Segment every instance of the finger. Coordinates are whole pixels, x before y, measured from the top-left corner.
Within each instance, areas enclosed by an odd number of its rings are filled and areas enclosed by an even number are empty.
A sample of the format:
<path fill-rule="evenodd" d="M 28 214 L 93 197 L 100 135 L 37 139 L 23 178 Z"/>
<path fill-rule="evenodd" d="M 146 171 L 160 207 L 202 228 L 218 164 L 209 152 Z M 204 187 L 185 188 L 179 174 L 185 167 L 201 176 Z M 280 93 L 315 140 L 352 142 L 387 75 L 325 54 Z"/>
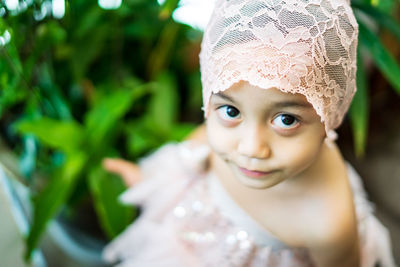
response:
<path fill-rule="evenodd" d="M 105 169 L 110 172 L 119 175 L 123 180 L 125 184 L 129 187 L 135 184 L 140 181 L 141 177 L 140 173 L 140 169 L 137 165 L 125 160 L 119 159 L 115 159 L 107 158 L 103 160 L 102 164 Z"/>
<path fill-rule="evenodd" d="M 134 185 L 139 182 L 141 178 L 140 179 L 140 174 L 138 172 L 134 173 L 133 172 L 129 172 L 122 175 L 121 176 L 125 184 L 129 187 Z"/>
<path fill-rule="evenodd" d="M 104 168 L 108 171 L 119 174 L 130 172 L 130 171 L 135 172 L 139 169 L 137 165 L 125 160 L 121 159 L 115 159 L 107 158 L 103 160 L 102 164 Z"/>

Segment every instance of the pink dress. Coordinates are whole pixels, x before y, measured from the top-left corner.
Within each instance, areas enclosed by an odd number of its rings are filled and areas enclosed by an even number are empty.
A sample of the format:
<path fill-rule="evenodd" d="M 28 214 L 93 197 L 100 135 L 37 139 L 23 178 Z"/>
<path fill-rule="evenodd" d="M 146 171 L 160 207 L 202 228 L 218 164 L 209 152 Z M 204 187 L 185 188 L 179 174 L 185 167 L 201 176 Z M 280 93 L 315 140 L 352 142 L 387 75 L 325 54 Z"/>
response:
<path fill-rule="evenodd" d="M 104 258 L 109 262 L 118 262 L 118 267 L 195 267 L 199 266 L 216 267 L 237 267 L 248 266 L 252 267 L 277 266 L 315 266 L 306 248 L 289 247 L 264 229 L 236 204 L 212 173 L 204 171 L 209 153 L 208 146 L 197 146 L 189 142 L 177 144 L 168 144 L 161 148 L 157 152 L 141 161 L 140 165 L 143 172 L 144 181 L 128 190 L 121 196 L 121 202 L 141 205 L 143 211 L 140 217 L 104 249 Z M 359 177 L 349 164 L 348 173 L 353 192 L 359 227 L 362 267 L 372 267 L 378 262 L 384 267 L 395 266 L 392 256 L 388 232 L 372 213 L 372 205 L 368 202 Z"/>

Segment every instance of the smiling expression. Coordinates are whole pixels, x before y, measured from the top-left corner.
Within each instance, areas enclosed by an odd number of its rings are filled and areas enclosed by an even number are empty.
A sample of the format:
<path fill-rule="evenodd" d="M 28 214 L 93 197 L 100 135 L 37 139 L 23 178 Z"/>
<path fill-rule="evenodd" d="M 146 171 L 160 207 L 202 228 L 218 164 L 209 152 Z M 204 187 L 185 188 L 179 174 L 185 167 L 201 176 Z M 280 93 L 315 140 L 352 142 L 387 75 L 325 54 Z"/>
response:
<path fill-rule="evenodd" d="M 286 93 L 282 92 L 276 88 L 262 89 L 245 82 L 241 82 L 222 92 L 218 93 L 211 96 L 207 121 L 207 135 L 210 146 L 214 154 L 222 159 L 221 164 L 226 164 L 228 171 L 225 175 L 232 175 L 245 185 L 252 188 L 263 189 L 271 187 L 288 179 L 303 175 L 317 158 L 320 152 L 325 136 L 324 126 L 316 112 L 303 95 Z"/>

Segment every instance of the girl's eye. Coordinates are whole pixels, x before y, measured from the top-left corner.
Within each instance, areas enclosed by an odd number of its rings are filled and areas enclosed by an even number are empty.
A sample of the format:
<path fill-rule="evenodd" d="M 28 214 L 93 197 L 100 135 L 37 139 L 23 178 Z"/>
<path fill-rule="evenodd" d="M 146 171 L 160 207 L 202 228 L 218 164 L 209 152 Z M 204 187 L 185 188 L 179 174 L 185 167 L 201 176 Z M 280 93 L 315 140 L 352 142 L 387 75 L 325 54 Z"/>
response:
<path fill-rule="evenodd" d="M 240 111 L 236 108 L 232 106 L 226 105 L 218 108 L 217 111 L 218 113 L 221 118 L 227 120 L 231 120 L 236 119 L 240 117 Z"/>
<path fill-rule="evenodd" d="M 287 114 L 280 114 L 282 115 L 278 115 L 273 121 L 273 124 L 281 128 L 286 129 L 291 129 L 297 126 L 299 122 L 294 116 Z"/>

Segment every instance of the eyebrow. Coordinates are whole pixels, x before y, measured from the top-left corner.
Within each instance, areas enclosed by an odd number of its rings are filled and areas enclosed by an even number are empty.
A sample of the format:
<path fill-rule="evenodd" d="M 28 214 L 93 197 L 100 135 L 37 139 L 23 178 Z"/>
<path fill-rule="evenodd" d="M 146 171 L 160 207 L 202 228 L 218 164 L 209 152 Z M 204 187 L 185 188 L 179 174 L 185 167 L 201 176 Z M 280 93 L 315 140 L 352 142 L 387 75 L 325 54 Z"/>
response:
<path fill-rule="evenodd" d="M 309 102 L 297 101 L 292 101 L 288 100 L 290 101 L 276 102 L 272 104 L 274 108 L 286 108 L 290 107 L 307 108 L 312 108 L 312 106 Z M 228 101 L 233 102 L 231 103 L 236 103 L 236 101 L 231 97 L 221 92 L 214 94 L 217 96 Z"/>
<path fill-rule="evenodd" d="M 274 107 L 281 108 L 293 107 L 304 108 L 312 108 L 312 105 L 310 103 L 306 102 L 288 101 L 283 101 L 285 102 L 280 102 L 274 103 Z"/>
<path fill-rule="evenodd" d="M 236 103 L 236 101 L 234 99 L 227 95 L 222 93 L 223 92 L 219 92 L 215 94 L 214 95 L 226 100 L 232 102 L 232 103 Z"/>

